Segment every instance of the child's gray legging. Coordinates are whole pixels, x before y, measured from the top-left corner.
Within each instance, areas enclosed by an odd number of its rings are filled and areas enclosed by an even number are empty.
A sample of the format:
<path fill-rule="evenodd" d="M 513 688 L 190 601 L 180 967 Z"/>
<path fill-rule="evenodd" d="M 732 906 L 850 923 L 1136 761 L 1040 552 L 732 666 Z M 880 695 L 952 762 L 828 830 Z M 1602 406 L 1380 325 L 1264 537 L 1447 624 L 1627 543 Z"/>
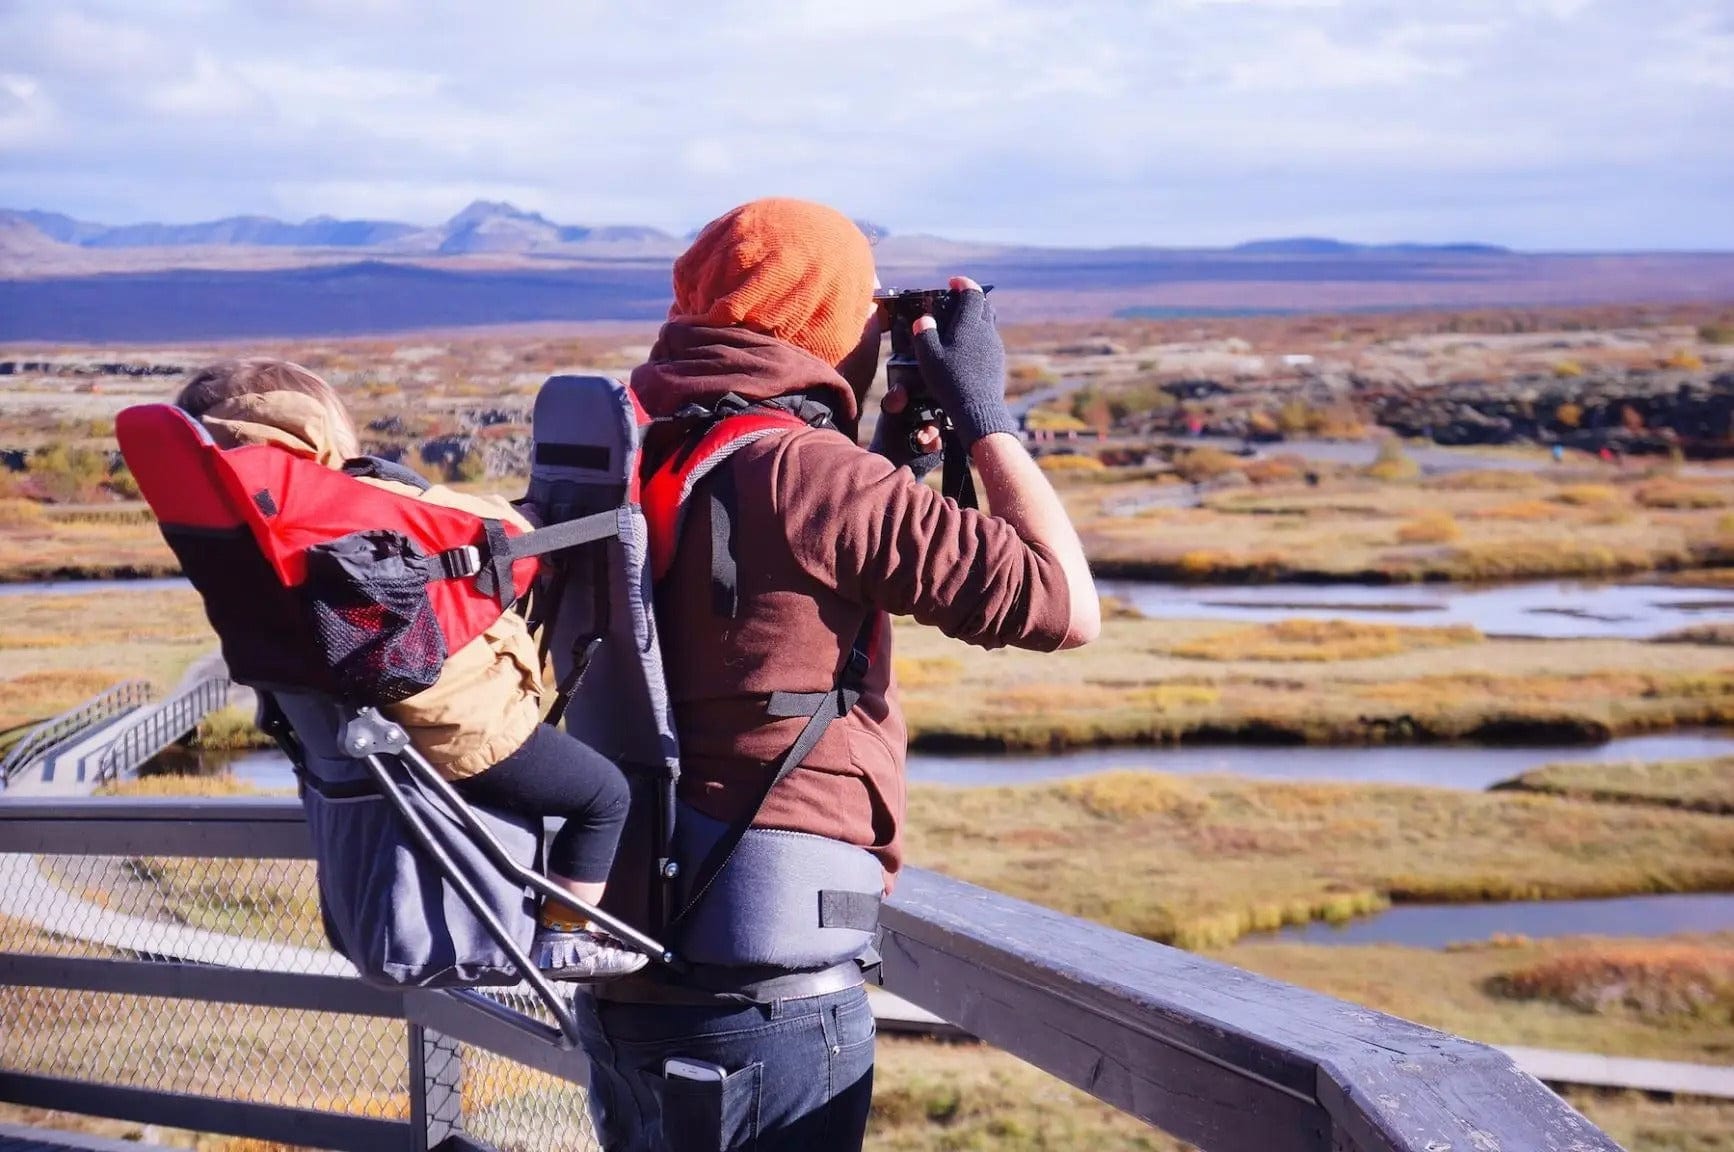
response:
<path fill-rule="evenodd" d="M 548 847 L 547 870 L 552 875 L 589 884 L 606 881 L 629 809 L 629 788 L 620 770 L 607 758 L 563 731 L 541 723 L 520 749 L 479 774 L 453 782 L 456 789 L 469 802 L 528 816 L 563 817 L 565 822 Z"/>

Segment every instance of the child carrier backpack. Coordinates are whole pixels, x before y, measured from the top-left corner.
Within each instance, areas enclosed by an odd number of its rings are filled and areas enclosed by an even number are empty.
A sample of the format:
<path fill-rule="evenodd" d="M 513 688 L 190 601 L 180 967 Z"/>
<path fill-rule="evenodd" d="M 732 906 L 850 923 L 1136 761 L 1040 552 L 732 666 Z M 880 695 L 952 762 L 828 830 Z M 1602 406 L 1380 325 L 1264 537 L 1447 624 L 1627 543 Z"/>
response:
<path fill-rule="evenodd" d="M 605 908 L 669 944 L 687 966 L 681 981 L 702 986 L 708 977 L 727 985 L 730 970 L 814 971 L 853 962 L 871 952 L 884 878 L 878 858 L 860 848 L 822 836 L 750 827 L 771 791 L 804 761 L 829 723 L 855 707 L 881 614 L 870 613 L 828 692 L 771 694 L 767 718 L 806 717 L 802 734 L 776 763 L 766 765 L 766 781 L 749 814 L 731 825 L 710 818 L 678 800 L 679 750 L 662 661 L 663 644 L 678 651 L 680 637 L 659 637 L 653 591 L 673 561 L 685 516 L 709 515 L 713 608 L 733 616 L 741 596 L 733 548 L 736 493 L 725 463 L 734 452 L 758 440 L 828 423 L 829 411 L 800 397 L 755 405 L 730 395 L 710 409 L 691 408 L 665 421 L 652 421 L 625 384 L 598 376 L 554 376 L 545 383 L 535 404 L 529 503 L 543 524 L 556 525 L 620 509 L 619 531 L 595 548 L 552 556 L 538 579 L 533 612 L 560 686 L 554 712 L 570 734 L 615 759 L 631 784 L 632 805 L 605 896 Z M 658 424 L 679 441 L 676 449 L 645 467 L 644 438 Z"/>
<path fill-rule="evenodd" d="M 179 408 L 158 404 L 127 408 L 115 422 L 122 453 L 217 633 L 232 679 L 260 691 L 262 725 L 284 747 L 296 769 L 316 859 L 323 922 L 329 941 L 371 982 L 428 987 L 529 984 L 551 1010 L 568 1042 L 576 1043 L 576 1026 L 564 1004 L 525 955 L 537 922 L 537 896 L 568 904 L 655 958 L 671 960 L 660 944 L 617 919 L 572 898 L 540 874 L 542 822 L 468 805 L 378 709 L 434 684 L 446 657 L 477 637 L 532 586 L 543 555 L 605 539 L 620 529 L 617 509 L 532 531 L 362 482 L 363 476 L 426 488 L 415 473 L 378 460 L 351 461 L 341 472 L 272 445 L 219 449 L 202 426 Z"/>

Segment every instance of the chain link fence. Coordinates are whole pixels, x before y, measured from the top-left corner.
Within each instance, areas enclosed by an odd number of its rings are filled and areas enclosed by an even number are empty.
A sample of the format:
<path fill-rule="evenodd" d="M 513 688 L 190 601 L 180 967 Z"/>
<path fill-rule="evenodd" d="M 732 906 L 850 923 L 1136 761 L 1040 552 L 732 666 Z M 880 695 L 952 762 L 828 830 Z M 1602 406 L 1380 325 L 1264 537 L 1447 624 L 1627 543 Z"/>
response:
<path fill-rule="evenodd" d="M 401 1020 L 125 994 L 0 985 L 0 1066 L 10 1071 L 394 1120 L 411 1116 L 407 1034 Z M 311 861 L 0 853 L 0 951 L 35 956 L 122 959 L 336 976 L 353 970 L 324 944 Z M 478 1048 L 462 1045 L 461 1101 L 463 1130 L 504 1152 L 597 1149 L 580 1087 Z M 495 997 L 515 1010 L 546 1020 L 528 990 L 504 989 Z M 237 1140 L 232 1147 L 252 1152 L 284 1146 Z"/>

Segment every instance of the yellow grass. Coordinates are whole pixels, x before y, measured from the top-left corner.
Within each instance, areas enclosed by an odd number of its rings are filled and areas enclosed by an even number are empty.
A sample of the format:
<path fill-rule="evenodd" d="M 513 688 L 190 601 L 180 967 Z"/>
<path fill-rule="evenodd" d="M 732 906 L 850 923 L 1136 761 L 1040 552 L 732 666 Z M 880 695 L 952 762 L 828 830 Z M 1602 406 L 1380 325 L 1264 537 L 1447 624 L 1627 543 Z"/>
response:
<path fill-rule="evenodd" d="M 1530 938 L 1510 937 L 1438 949 L 1382 945 L 1305 945 L 1248 938 L 1211 954 L 1228 963 L 1486 1043 L 1617 1054 L 1652 1059 L 1715 1064 L 1734 1064 L 1734 1034 L 1724 1003 L 1720 1010 L 1674 1012 L 1723 978 L 1734 959 L 1734 932 L 1637 941 L 1591 937 Z"/>
<path fill-rule="evenodd" d="M 1046 473 L 1099 473 L 1105 471 L 1105 465 L 1098 457 L 1080 454 L 1045 454 L 1037 458 L 1038 466 Z"/>
<path fill-rule="evenodd" d="M 1318 919 L 1340 919 L 1377 909 L 1389 901 L 1464 901 L 1602 896 L 1642 892 L 1703 891 L 1734 886 L 1734 823 L 1718 817 L 1654 808 L 1594 804 L 1516 793 L 1466 793 L 1403 787 L 1280 783 L 1129 772 L 1027 787 L 911 789 L 908 840 L 910 861 L 1137 934 L 1194 948 L 1226 944 L 1249 932 Z"/>
<path fill-rule="evenodd" d="M 1571 576 L 1603 576 L 1712 567 L 1734 561 L 1734 531 L 1721 522 L 1734 502 L 1734 476 L 1693 480 L 1684 494 L 1675 483 L 1633 474 L 1602 480 L 1600 471 L 1547 473 L 1470 473 L 1390 482 L 1328 469 L 1317 487 L 1285 482 L 1211 495 L 1201 508 L 1164 509 L 1159 518 L 1106 515 L 1104 509 L 1153 487 L 1149 481 L 1126 479 L 1072 487 L 1062 493 L 1099 575 L 1218 582 L 1255 582 L 1279 580 L 1464 581 Z"/>
<path fill-rule="evenodd" d="M 192 796 L 215 797 L 252 796 L 272 794 L 272 790 L 261 789 L 246 781 L 229 776 L 198 776 L 170 774 L 149 776 L 109 782 L 98 788 L 98 794 L 122 798 L 180 797 Z"/>
<path fill-rule="evenodd" d="M 1184 641 L 1168 649 L 1173 655 L 1189 659 L 1228 661 L 1323 662 L 1369 659 L 1428 649 L 1480 643 L 1483 636 L 1472 626 L 1432 627 L 1408 627 L 1341 620 L 1296 618 L 1272 623 L 1233 628 Z"/>
<path fill-rule="evenodd" d="M 228 707 L 207 716 L 201 721 L 196 738 L 196 745 L 202 749 L 216 751 L 233 751 L 276 747 L 275 742 L 255 726 L 252 711 L 233 707 Z"/>
<path fill-rule="evenodd" d="M 1227 625 L 1208 621 L 1108 619 L 1097 644 L 1063 654 L 980 651 L 921 628 L 899 627 L 896 640 L 900 662 L 952 659 L 943 683 L 911 685 L 903 697 L 917 746 L 1035 749 L 1207 739 L 1353 744 L 1475 739 L 1603 740 L 1615 734 L 1734 721 L 1734 657 L 1720 645 L 1597 641 L 1543 642 L 1474 638 L 1473 631 L 1356 624 Z"/>
<path fill-rule="evenodd" d="M 1606 484 L 1573 484 L 1560 487 L 1554 492 L 1552 499 L 1562 504 L 1578 507 L 1590 507 L 1624 502 L 1625 496 L 1620 490 Z"/>
<path fill-rule="evenodd" d="M 1602 762 L 1553 764 L 1526 773 L 1499 787 L 1611 802 L 1647 803 L 1734 816 L 1734 756 L 1713 759 L 1611 763 Z"/>
<path fill-rule="evenodd" d="M 163 589 L 151 591 L 106 591 L 101 593 L 37 594 L 0 597 L 0 681 L 14 685 L 0 696 L 0 723 L 45 715 L 77 703 L 120 680 L 138 676 L 153 681 L 160 690 L 172 689 L 189 663 L 217 647 L 196 594 L 189 589 Z"/>
<path fill-rule="evenodd" d="M 1601 1014 L 1625 1010 L 1647 1021 L 1697 1017 L 1718 1025 L 1734 1025 L 1734 947 L 1679 943 L 1621 942 L 1590 951 L 1555 957 L 1512 969 L 1496 977 L 1491 986 L 1499 994 L 1510 999 L 1552 1001 L 1583 1012 Z"/>
<path fill-rule="evenodd" d="M 1406 522 L 1397 530 L 1397 541 L 1402 544 L 1440 544 L 1455 541 L 1463 534 L 1455 519 L 1447 512 L 1432 512 L 1424 514 Z"/>

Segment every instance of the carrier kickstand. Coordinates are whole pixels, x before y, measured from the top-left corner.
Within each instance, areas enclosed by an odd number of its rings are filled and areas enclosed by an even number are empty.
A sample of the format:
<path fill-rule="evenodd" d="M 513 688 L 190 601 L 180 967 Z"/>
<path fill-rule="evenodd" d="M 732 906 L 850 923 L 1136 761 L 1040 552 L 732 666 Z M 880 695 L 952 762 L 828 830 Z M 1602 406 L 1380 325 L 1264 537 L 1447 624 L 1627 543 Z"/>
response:
<path fill-rule="evenodd" d="M 412 744 L 400 726 L 385 719 L 376 709 L 367 708 L 356 710 L 346 723 L 340 737 L 345 751 L 358 758 L 391 754 L 419 785 L 437 795 L 453 812 L 496 866 L 537 893 L 585 916 L 638 951 L 666 965 L 676 966 L 676 957 L 659 942 L 630 925 L 567 892 L 535 870 L 518 863 L 450 783 L 440 776 Z"/>

